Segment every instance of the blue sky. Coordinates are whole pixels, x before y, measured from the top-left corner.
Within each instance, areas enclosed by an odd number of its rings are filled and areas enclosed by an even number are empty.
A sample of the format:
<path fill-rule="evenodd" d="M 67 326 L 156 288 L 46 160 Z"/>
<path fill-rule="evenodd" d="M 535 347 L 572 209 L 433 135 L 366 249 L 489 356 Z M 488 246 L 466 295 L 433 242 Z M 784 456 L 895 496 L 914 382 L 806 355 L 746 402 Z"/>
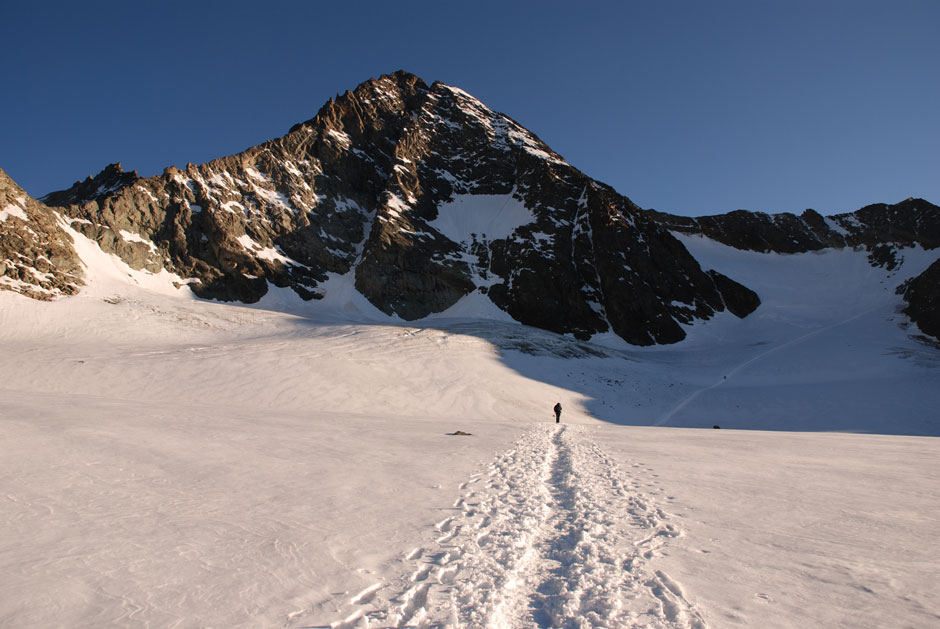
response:
<path fill-rule="evenodd" d="M 611 185 L 643 207 L 695 216 L 743 208 L 777 213 L 812 208 L 830 214 L 916 195 L 940 204 L 940 2 L 929 0 L 642 2 L 268 2 L 113 3 L 5 3 L 0 48 L 4 74 L 0 113 L 0 166 L 35 197 L 69 185 L 115 161 L 150 176 L 170 165 L 205 162 L 282 135 L 295 123 L 311 118 L 327 99 L 372 77 L 400 69 L 460 87 L 526 126 L 586 174 Z"/>

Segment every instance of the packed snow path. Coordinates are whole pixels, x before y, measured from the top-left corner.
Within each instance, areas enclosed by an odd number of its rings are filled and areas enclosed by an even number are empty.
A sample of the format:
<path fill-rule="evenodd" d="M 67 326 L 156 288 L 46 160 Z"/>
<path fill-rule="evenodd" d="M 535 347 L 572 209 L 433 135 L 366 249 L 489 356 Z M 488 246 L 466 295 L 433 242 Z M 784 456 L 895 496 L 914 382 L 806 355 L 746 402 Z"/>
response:
<path fill-rule="evenodd" d="M 463 493 L 434 528 L 433 542 L 404 555 L 402 576 L 395 581 L 375 583 L 347 600 L 348 616 L 331 624 L 332 628 L 375 627 L 645 627 L 705 628 L 704 622 L 677 582 L 649 565 L 666 542 L 681 534 L 654 500 L 640 490 L 642 480 L 626 473 L 577 425 L 538 426 L 525 433 L 511 449 L 496 458 L 485 472 L 477 474 L 458 487 Z"/>

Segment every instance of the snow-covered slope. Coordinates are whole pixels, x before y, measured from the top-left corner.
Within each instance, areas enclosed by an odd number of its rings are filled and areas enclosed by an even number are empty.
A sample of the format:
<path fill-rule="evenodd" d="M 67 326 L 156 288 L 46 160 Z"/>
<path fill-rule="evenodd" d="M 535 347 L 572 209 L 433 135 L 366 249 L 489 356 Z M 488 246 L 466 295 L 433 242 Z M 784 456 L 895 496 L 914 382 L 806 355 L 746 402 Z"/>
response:
<path fill-rule="evenodd" d="M 367 626 L 928 627 L 940 620 L 940 600 L 932 584 L 940 566 L 933 550 L 940 526 L 933 512 L 939 499 L 938 350 L 908 336 L 893 287 L 928 264 L 930 256 L 910 248 L 894 272 L 871 267 L 859 251 L 785 255 L 744 252 L 697 237 L 682 236 L 688 249 L 710 266 L 754 283 L 763 305 L 744 321 L 726 314 L 688 328 L 688 339 L 675 346 L 637 349 L 610 335 L 585 342 L 490 317 L 492 305 L 471 294 L 443 314 L 409 324 L 384 315 L 356 293 L 349 276 L 331 276 L 332 298 L 305 303 L 290 291 L 273 289 L 253 308 L 199 301 L 170 274 L 136 271 L 73 231 L 87 286 L 76 296 L 43 304 L 9 292 L 0 292 L 0 500 L 0 625 L 14 627 Z M 552 424 L 555 401 L 564 404 L 561 427 Z M 830 430 L 895 433 L 891 435 L 835 434 Z"/>
<path fill-rule="evenodd" d="M 940 390 L 934 385 L 940 375 L 937 348 L 923 340 L 900 311 L 903 302 L 895 289 L 907 279 L 921 273 L 932 261 L 935 253 L 916 248 L 901 249 L 898 268 L 891 270 L 869 265 L 865 251 L 841 249 L 798 254 L 763 254 L 737 250 L 700 237 L 688 236 L 681 239 L 702 264 L 740 278 L 762 296 L 762 306 L 744 321 L 723 316 L 693 329 L 682 351 L 663 353 L 667 360 L 678 359 L 696 383 L 682 395 L 682 400 L 650 423 L 658 425 L 702 426 L 706 417 L 723 427 L 795 430 L 834 430 L 937 435 L 940 424 L 936 411 Z"/>

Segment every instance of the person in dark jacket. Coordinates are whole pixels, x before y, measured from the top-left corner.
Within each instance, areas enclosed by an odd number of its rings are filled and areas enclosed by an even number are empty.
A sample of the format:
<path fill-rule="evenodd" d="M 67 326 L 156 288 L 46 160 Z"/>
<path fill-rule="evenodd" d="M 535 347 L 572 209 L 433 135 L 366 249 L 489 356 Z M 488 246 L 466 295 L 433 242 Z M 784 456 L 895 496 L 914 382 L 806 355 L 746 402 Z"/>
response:
<path fill-rule="evenodd" d="M 560 416 L 562 411 L 562 407 L 559 401 L 554 407 L 554 411 L 556 418 L 556 423 L 560 423 Z"/>

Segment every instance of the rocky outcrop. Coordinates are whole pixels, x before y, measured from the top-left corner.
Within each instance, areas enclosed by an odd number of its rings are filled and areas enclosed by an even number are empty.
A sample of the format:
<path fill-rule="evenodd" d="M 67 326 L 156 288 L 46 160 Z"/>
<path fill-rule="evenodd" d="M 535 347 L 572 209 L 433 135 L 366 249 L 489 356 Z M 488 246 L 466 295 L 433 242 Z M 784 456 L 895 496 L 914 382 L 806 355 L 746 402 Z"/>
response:
<path fill-rule="evenodd" d="M 32 198 L 0 169 L 0 289 L 14 291 L 35 299 L 50 300 L 60 296 L 75 294 L 82 283 L 83 270 L 70 236 L 64 231 L 55 212 Z"/>
<path fill-rule="evenodd" d="M 80 204 L 90 201 L 102 199 L 115 193 L 122 188 L 132 184 L 139 179 L 136 171 L 129 173 L 124 172 L 120 163 L 109 164 L 103 171 L 96 175 L 87 177 L 84 181 L 76 181 L 69 189 L 50 193 L 40 199 L 43 203 L 53 206 L 64 206 Z"/>
<path fill-rule="evenodd" d="M 413 75 L 399 72 L 368 81 L 326 104 L 314 118 L 293 127 L 288 134 L 234 156 L 183 169 L 169 168 L 158 177 L 140 178 L 113 164 L 100 174 L 46 197 L 69 215 L 72 226 L 137 269 L 166 269 L 192 280 L 189 287 L 201 297 L 251 302 L 260 299 L 272 285 L 291 288 L 304 299 L 322 298 L 328 277 L 354 272 L 356 288 L 381 311 L 410 321 L 448 308 L 464 296 L 479 290 L 520 322 L 581 338 L 611 330 L 634 344 L 669 343 L 684 338 L 682 325 L 727 309 L 743 317 L 759 303 L 729 289 L 730 284 L 703 269 L 666 227 L 625 197 L 584 175 L 515 121 L 492 110 L 459 89 L 438 83 L 429 86 Z"/>
<path fill-rule="evenodd" d="M 917 324 L 921 331 L 940 340 L 940 258 L 922 273 L 910 281 L 906 286 L 903 293 L 904 300 L 909 304 L 903 311 L 911 320 Z"/>
<path fill-rule="evenodd" d="M 870 249 L 883 243 L 905 246 L 919 245 L 927 249 L 934 249 L 940 246 L 940 208 L 922 199 L 910 198 L 894 205 L 880 204 L 872 204 L 852 213 L 836 215 L 832 217 L 847 233 L 846 238 L 847 246 L 865 246 Z"/>
<path fill-rule="evenodd" d="M 722 274 L 713 270 L 708 272 L 715 284 L 729 312 L 741 318 L 746 316 L 755 310 L 760 304 L 760 299 L 757 293 Z"/>

